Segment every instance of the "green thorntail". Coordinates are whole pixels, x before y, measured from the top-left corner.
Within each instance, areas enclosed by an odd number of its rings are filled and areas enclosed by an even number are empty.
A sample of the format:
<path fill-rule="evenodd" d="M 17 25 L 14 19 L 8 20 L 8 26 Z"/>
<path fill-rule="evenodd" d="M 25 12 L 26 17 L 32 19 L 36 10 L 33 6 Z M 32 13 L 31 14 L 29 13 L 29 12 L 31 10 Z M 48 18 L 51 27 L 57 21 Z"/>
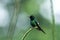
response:
<path fill-rule="evenodd" d="M 39 25 L 39 23 L 38 23 L 33 15 L 31 15 L 30 18 L 30 23 L 32 27 L 37 29 L 38 30 L 43 32 L 44 33 L 45 33 L 41 27 Z"/>

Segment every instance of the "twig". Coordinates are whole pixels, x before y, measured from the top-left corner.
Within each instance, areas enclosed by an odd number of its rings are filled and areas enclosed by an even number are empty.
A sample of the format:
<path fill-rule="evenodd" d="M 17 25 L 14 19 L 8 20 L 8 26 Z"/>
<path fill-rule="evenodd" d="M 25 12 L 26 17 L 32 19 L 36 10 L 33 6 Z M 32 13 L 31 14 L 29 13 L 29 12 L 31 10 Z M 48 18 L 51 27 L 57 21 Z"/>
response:
<path fill-rule="evenodd" d="M 52 25 L 53 23 L 52 28 L 52 32 L 53 40 L 55 40 L 55 20 L 53 8 L 53 0 L 50 0 L 51 5 L 51 9 L 52 17 Z"/>
<path fill-rule="evenodd" d="M 22 40 L 24 40 L 26 36 L 27 36 L 29 32 L 33 30 L 33 28 L 31 28 L 23 35 Z"/>

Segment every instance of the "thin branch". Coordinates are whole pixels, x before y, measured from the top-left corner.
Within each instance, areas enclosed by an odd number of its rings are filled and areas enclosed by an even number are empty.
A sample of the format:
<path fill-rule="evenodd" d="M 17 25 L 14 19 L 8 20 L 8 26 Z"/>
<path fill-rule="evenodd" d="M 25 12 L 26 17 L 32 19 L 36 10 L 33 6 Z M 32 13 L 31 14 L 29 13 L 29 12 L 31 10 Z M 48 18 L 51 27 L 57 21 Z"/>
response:
<path fill-rule="evenodd" d="M 55 40 L 55 19 L 54 15 L 53 4 L 53 0 L 50 0 L 51 5 L 51 9 L 52 17 L 52 25 L 53 23 L 52 28 L 52 32 L 53 40 Z"/>
<path fill-rule="evenodd" d="M 15 4 L 14 8 L 14 12 L 11 18 L 11 21 L 9 27 L 7 37 L 9 38 L 6 40 L 13 40 L 13 37 L 16 25 L 17 22 L 17 18 L 19 13 L 19 7 L 20 9 L 19 4 L 19 0 L 14 0 L 16 1 Z"/>
<path fill-rule="evenodd" d="M 23 35 L 22 40 L 24 40 L 26 36 L 27 36 L 29 32 L 33 30 L 33 28 L 31 28 Z"/>

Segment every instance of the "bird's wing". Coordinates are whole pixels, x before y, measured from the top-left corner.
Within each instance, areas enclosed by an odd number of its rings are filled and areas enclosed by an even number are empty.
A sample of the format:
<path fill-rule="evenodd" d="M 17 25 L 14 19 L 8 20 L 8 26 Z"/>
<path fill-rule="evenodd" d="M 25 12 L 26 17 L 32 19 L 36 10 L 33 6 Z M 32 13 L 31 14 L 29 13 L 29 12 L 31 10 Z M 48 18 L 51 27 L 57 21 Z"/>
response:
<path fill-rule="evenodd" d="M 37 29 L 43 32 L 44 33 L 45 33 L 41 27 L 40 27 L 38 22 L 36 20 L 35 22 L 38 28 Z"/>

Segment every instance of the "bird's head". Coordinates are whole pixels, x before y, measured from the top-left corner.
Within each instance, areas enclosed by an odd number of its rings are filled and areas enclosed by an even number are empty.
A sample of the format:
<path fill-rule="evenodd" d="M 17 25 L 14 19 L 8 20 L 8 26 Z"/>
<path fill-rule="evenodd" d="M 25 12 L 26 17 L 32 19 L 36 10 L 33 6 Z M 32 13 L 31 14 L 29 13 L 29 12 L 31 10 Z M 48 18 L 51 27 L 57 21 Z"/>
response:
<path fill-rule="evenodd" d="M 32 14 L 30 17 L 31 20 L 34 20 L 35 18 Z"/>

